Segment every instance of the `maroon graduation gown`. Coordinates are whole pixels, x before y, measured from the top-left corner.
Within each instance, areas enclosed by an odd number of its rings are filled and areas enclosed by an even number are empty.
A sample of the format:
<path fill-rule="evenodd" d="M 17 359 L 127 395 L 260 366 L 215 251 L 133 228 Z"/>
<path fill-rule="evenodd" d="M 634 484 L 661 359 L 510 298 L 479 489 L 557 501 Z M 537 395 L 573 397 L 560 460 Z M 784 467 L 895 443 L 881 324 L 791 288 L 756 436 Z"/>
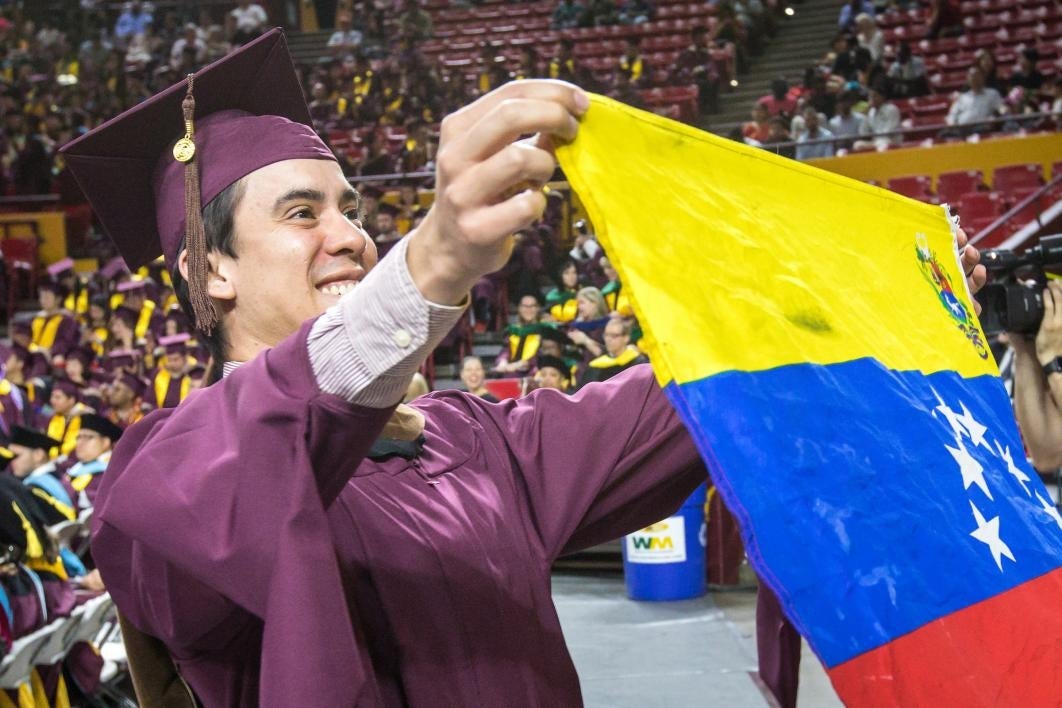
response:
<path fill-rule="evenodd" d="M 167 643 L 183 675 L 206 705 L 578 705 L 581 692 L 550 595 L 550 563 L 559 555 L 610 539 L 668 516 L 705 477 L 696 449 L 645 366 L 570 397 L 544 389 L 525 399 L 493 405 L 467 394 L 446 391 L 415 402 L 426 418 L 426 447 L 416 460 L 360 461 L 390 413 L 353 407 L 318 391 L 306 356 L 306 327 L 297 335 L 237 370 L 227 380 L 192 396 L 176 410 L 157 411 L 126 433 L 111 460 L 98 497 L 93 554 L 120 609 L 135 626 Z"/>

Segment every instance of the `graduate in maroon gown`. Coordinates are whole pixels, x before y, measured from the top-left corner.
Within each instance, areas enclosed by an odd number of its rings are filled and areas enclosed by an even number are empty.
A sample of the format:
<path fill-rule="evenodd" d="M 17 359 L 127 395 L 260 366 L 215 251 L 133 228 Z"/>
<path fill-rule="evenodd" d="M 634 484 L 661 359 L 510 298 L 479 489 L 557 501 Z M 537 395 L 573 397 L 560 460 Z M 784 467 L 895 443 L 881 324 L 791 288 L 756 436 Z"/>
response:
<path fill-rule="evenodd" d="M 185 332 L 160 338 L 159 343 L 165 352 L 160 365 L 151 378 L 151 401 L 156 408 L 170 408 L 175 407 L 186 398 L 191 389 L 191 380 L 188 374 L 189 364 L 187 350 L 187 344 L 191 336 Z"/>
<path fill-rule="evenodd" d="M 93 507 L 96 495 L 110 459 L 113 447 L 121 437 L 123 429 L 105 417 L 92 413 L 87 413 L 80 416 L 80 425 L 75 450 L 76 463 L 68 469 L 66 473 L 70 484 L 74 492 L 78 510 L 82 511 Z"/>
<path fill-rule="evenodd" d="M 646 366 L 573 398 L 547 390 L 522 401 L 493 405 L 456 391 L 421 398 L 415 407 L 395 409 L 413 372 L 462 314 L 472 284 L 507 261 L 512 233 L 538 217 L 546 198 L 523 185 L 545 183 L 555 167 L 546 137 L 510 147 L 524 133 L 572 137 L 587 97 L 570 85 L 533 81 L 505 87 L 449 118 L 444 126 L 437 202 L 421 226 L 377 266 L 374 246 L 357 221 L 357 197 L 312 128 L 282 36 L 274 32 L 67 146 L 65 158 L 132 270 L 164 252 L 180 298 L 229 375 L 129 428 L 115 450 L 97 497 L 92 550 L 109 590 L 130 624 L 163 642 L 204 705 L 569 705 L 579 702 L 579 686 L 550 597 L 549 565 L 558 555 L 609 539 L 669 515 L 705 477 L 694 447 Z M 632 412 L 623 426 L 596 412 L 616 407 Z"/>

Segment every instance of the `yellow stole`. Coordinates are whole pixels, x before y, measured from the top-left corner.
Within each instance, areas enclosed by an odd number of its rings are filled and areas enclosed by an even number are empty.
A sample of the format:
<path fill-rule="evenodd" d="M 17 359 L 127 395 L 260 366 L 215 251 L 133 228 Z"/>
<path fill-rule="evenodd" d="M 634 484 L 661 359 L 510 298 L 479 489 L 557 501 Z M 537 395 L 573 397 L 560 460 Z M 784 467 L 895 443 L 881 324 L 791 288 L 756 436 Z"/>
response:
<path fill-rule="evenodd" d="M 116 292 L 110 296 L 109 304 L 112 311 L 121 305 L 124 301 L 124 294 Z"/>
<path fill-rule="evenodd" d="M 163 407 L 172 377 L 169 371 L 164 367 L 160 368 L 154 379 L 154 387 L 156 399 L 156 408 L 162 408 Z M 183 401 L 186 397 L 190 388 L 190 376 L 184 375 L 181 379 L 180 387 L 179 402 Z"/>
<path fill-rule="evenodd" d="M 75 297 L 73 293 L 66 297 L 64 301 L 64 307 L 68 310 L 82 315 L 88 311 L 89 304 L 88 289 L 83 289 L 77 296 L 75 302 Z"/>
<path fill-rule="evenodd" d="M 541 338 L 539 334 L 535 333 L 531 333 L 524 335 L 516 334 L 510 335 L 509 340 L 510 362 L 528 360 L 535 356 L 540 344 Z M 522 350 L 520 343 L 523 339 L 523 343 Z"/>
<path fill-rule="evenodd" d="M 633 347 L 629 347 L 617 357 L 613 357 L 607 354 L 603 354 L 590 362 L 589 366 L 595 368 L 608 368 L 625 365 L 631 362 L 641 354 L 639 350 Z"/>
<path fill-rule="evenodd" d="M 60 453 L 68 455 L 72 453 L 75 447 L 77 434 L 80 428 L 80 415 L 73 414 L 68 418 L 58 414 L 53 416 L 49 422 L 47 429 L 48 436 L 63 443 L 59 448 L 53 448 L 48 455 L 52 458 L 57 457 Z"/>
<path fill-rule="evenodd" d="M 578 313 L 577 307 L 577 300 L 573 298 L 565 302 L 555 305 L 550 308 L 550 313 L 554 320 L 558 322 L 569 322 L 574 321 Z"/>
<path fill-rule="evenodd" d="M 50 349 L 54 344 L 58 329 L 63 320 L 63 314 L 60 313 L 46 317 L 42 316 L 35 317 L 31 325 L 32 345 L 40 349 Z"/>
<path fill-rule="evenodd" d="M 134 329 L 134 333 L 137 339 L 141 339 L 145 337 L 153 315 L 156 308 L 154 301 L 149 300 L 145 300 L 144 304 L 140 312 L 139 318 Z"/>

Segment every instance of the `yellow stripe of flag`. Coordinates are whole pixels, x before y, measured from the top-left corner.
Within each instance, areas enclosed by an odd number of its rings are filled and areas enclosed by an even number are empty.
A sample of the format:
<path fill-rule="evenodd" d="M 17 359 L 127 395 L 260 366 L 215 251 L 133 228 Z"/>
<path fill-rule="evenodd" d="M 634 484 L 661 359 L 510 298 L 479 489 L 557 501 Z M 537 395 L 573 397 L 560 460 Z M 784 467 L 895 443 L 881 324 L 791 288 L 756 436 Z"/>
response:
<path fill-rule="evenodd" d="M 659 381 L 684 383 L 729 370 L 757 371 L 795 363 L 833 364 L 871 356 L 894 370 L 957 371 L 964 376 L 998 373 L 975 318 L 955 249 L 950 224 L 942 209 L 694 129 L 595 95 L 575 141 L 557 151 L 561 166 L 584 205 L 631 298 L 645 330 Z M 948 281 L 954 297 L 970 314 L 965 332 L 933 279 Z M 918 243 L 929 258 L 920 263 Z"/>

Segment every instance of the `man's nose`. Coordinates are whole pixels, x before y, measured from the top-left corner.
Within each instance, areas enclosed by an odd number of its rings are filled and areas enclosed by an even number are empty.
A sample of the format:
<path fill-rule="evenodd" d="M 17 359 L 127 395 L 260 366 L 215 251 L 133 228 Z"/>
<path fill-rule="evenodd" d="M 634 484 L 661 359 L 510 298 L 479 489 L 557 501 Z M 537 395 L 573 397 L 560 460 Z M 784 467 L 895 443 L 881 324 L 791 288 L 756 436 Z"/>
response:
<path fill-rule="evenodd" d="M 364 231 L 342 215 L 338 216 L 327 225 L 324 244 L 324 250 L 330 255 L 348 255 L 356 259 L 360 259 L 366 248 L 368 236 Z"/>

